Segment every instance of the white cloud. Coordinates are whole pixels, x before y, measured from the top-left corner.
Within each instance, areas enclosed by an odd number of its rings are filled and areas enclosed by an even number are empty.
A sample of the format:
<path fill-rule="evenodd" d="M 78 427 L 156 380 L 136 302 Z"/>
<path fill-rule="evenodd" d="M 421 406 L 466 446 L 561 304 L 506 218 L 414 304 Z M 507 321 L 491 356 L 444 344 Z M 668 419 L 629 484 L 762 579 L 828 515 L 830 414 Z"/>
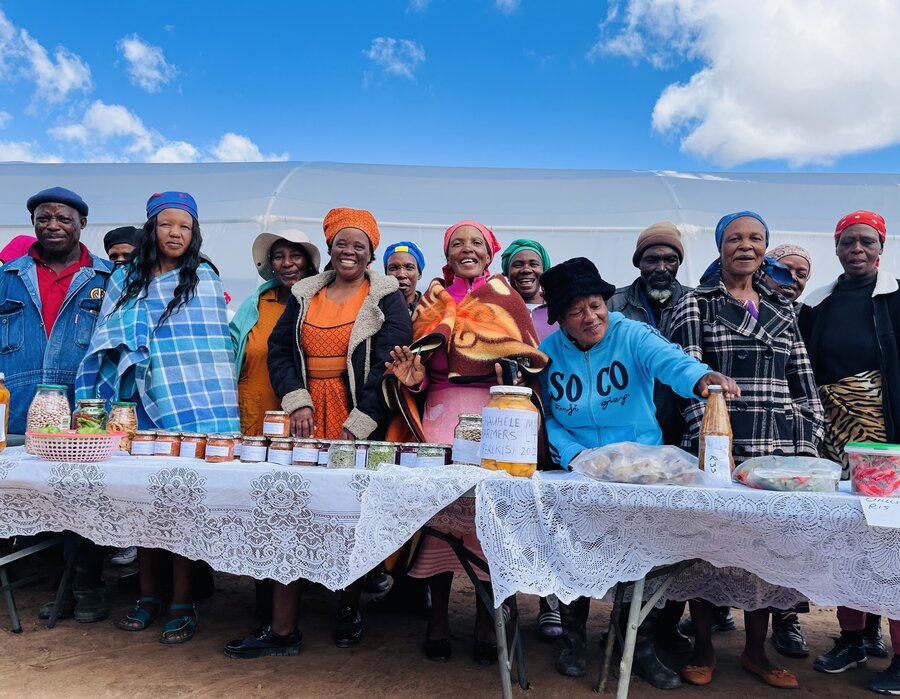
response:
<path fill-rule="evenodd" d="M 132 154 L 146 154 L 154 151 L 154 142 L 159 137 L 146 127 L 141 119 L 122 105 L 111 105 L 98 100 L 89 106 L 80 122 L 49 129 L 50 135 L 61 141 L 73 142 L 90 147 L 105 146 L 111 141 L 117 141 L 124 146 L 126 152 Z"/>
<path fill-rule="evenodd" d="M 147 162 L 156 163 L 172 163 L 195 162 L 199 161 L 201 155 L 199 150 L 190 143 L 183 141 L 176 141 L 167 143 L 161 146 L 148 156 Z"/>
<path fill-rule="evenodd" d="M 684 60 L 696 60 L 701 66 L 686 83 L 673 83 L 664 89 L 653 110 L 652 125 L 658 133 L 678 135 L 684 152 L 727 166 L 760 159 L 787 160 L 793 167 L 809 163 L 827 164 L 844 155 L 900 143 L 900 73 L 893 68 L 900 63 L 900 4 L 892 0 L 858 0 L 852 3 L 811 0 L 736 2 L 732 0 L 624 0 L 624 4 L 613 3 L 601 28 L 601 37 L 588 56 L 617 55 L 663 68 Z"/>
<path fill-rule="evenodd" d="M 288 159 L 288 153 L 263 155 L 258 146 L 245 136 L 230 132 L 223 135 L 219 141 L 210 148 L 210 152 L 215 159 L 226 162 L 284 161 Z"/>
<path fill-rule="evenodd" d="M 39 146 L 35 142 L 21 141 L 0 141 L 0 162 L 18 161 L 27 162 L 53 163 L 63 162 L 60 157 L 42 152 Z"/>
<path fill-rule="evenodd" d="M 378 37 L 373 39 L 370 48 L 363 53 L 377 65 L 381 66 L 386 73 L 414 79 L 414 72 L 418 64 L 425 61 L 426 57 L 424 48 L 414 41 L 389 37 Z"/>
<path fill-rule="evenodd" d="M 505 14 L 511 14 L 517 11 L 520 6 L 520 0 L 495 0 L 495 7 L 497 9 Z"/>
<path fill-rule="evenodd" d="M 159 92 L 163 86 L 172 81 L 178 74 L 177 68 L 166 61 L 163 51 L 160 47 L 148 43 L 142 40 L 137 34 L 121 38 L 116 45 L 128 64 L 127 72 L 132 83 L 149 93 Z"/>
<path fill-rule="evenodd" d="M 5 111 L 0 111 L 0 129 L 5 128 L 10 122 L 13 118 L 11 114 Z"/>

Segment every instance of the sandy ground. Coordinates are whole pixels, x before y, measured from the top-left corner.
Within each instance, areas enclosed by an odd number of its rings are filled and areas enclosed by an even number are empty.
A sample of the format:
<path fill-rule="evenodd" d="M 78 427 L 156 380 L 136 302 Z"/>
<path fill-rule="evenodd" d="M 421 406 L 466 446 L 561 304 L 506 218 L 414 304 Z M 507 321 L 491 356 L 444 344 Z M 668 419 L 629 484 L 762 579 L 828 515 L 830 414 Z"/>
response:
<path fill-rule="evenodd" d="M 304 598 L 300 619 L 305 648 L 299 657 L 235 661 L 222 653 L 224 642 L 247 634 L 254 626 L 254 586 L 250 579 L 216 574 L 217 594 L 199 605 L 200 626 L 194 639 L 185 645 L 169 647 L 159 645 L 160 621 L 144 632 L 130 633 L 114 629 L 113 620 L 128 610 L 136 595 L 116 586 L 116 578 L 130 568 L 107 568 L 114 617 L 94 624 L 79 624 L 67 619 L 51 630 L 36 618 L 38 606 L 50 597 L 51 587 L 42 583 L 19 591 L 16 598 L 25 631 L 11 634 L 5 603 L 0 605 L 0 695 L 14 697 L 347 697 L 492 697 L 500 695 L 497 667 L 479 667 L 470 659 L 475 608 L 470 585 L 457 577 L 452 605 L 453 657 L 448 664 L 431 663 L 421 652 L 425 620 L 411 615 L 373 611 L 367 614 L 365 637 L 357 648 L 339 650 L 331 641 L 337 595 L 315 585 Z M 551 666 L 559 649 L 535 638 L 536 599 L 520 594 L 527 669 L 532 690 L 513 689 L 515 697 L 597 697 L 593 690 L 601 663 L 600 633 L 608 618 L 609 605 L 595 602 L 591 611 L 588 678 L 579 680 L 560 677 Z M 744 634 L 740 630 L 717 635 L 718 666 L 713 684 L 705 688 L 681 688 L 673 693 L 660 692 L 633 678 L 632 697 L 765 697 L 783 694 L 742 671 L 738 664 Z M 824 697 L 876 696 L 863 690 L 870 674 L 887 666 L 887 660 L 870 660 L 868 668 L 832 677 L 813 672 L 810 660 L 783 659 L 785 666 L 798 674 L 802 687 L 792 695 Z M 830 648 L 837 629 L 833 608 L 815 608 L 801 619 L 813 657 Z"/>

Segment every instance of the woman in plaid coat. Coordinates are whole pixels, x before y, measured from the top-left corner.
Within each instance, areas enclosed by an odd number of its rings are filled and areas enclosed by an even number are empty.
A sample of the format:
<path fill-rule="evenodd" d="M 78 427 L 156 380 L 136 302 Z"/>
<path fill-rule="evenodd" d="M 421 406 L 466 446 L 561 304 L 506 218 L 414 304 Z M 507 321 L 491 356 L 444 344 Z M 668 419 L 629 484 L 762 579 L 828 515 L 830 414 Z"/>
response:
<path fill-rule="evenodd" d="M 810 362 L 790 304 L 763 281 L 764 273 L 777 279 L 790 273 L 764 256 L 770 233 L 761 216 L 752 212 L 741 212 L 723 217 L 716 228 L 716 242 L 721 255 L 702 278 L 700 286 L 684 295 L 674 311 L 672 341 L 681 345 L 685 351 L 715 370 L 736 379 L 742 394 L 728 405 L 733 433 L 733 454 L 736 464 L 752 457 L 773 454 L 816 456 L 823 433 L 823 409 L 817 394 Z M 786 670 L 775 668 L 766 656 L 765 645 L 768 623 L 768 609 L 745 611 L 746 643 L 741 659 L 742 667 L 775 687 L 796 687 L 796 678 Z M 716 659 L 711 642 L 711 626 L 714 607 L 704 600 L 692 600 L 690 604 L 695 633 L 694 657 L 682 671 L 683 679 L 696 685 L 710 682 Z M 690 400 L 684 411 L 687 427 L 682 446 L 697 454 L 704 403 Z"/>

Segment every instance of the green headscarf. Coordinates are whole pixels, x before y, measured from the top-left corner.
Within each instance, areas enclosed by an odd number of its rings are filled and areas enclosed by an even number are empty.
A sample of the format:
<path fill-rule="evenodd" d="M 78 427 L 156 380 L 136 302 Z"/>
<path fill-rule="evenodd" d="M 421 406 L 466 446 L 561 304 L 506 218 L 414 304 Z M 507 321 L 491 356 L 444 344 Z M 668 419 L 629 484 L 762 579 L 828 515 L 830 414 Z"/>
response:
<path fill-rule="evenodd" d="M 544 247 L 537 241 L 526 239 L 516 239 L 508 246 L 501 256 L 501 264 L 503 274 L 508 277 L 509 273 L 509 267 L 512 257 L 522 250 L 529 249 L 534 251 L 538 254 L 542 261 L 543 271 L 547 271 L 551 266 L 550 258 Z"/>

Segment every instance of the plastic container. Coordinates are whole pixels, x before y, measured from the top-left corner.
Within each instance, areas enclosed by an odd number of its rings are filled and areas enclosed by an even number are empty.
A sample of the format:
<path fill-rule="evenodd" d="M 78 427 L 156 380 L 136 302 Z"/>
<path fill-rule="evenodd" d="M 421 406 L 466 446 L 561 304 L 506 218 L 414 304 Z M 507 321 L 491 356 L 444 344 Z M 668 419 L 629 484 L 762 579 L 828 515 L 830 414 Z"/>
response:
<path fill-rule="evenodd" d="M 851 442 L 846 445 L 844 450 L 848 458 L 852 492 L 861 496 L 874 497 L 900 497 L 900 445 L 863 442 Z"/>
<path fill-rule="evenodd" d="M 92 433 L 77 433 L 73 430 L 65 430 L 57 433 L 25 433 L 31 437 L 35 454 L 41 458 L 50 461 L 61 461 L 71 463 L 85 463 L 103 461 L 109 459 L 114 454 L 123 435 L 119 432 L 110 432 L 98 434 Z"/>
<path fill-rule="evenodd" d="M 154 455 L 157 432 L 154 430 L 137 430 L 133 437 L 130 451 L 131 455 L 146 456 L 150 456 Z"/>
<path fill-rule="evenodd" d="M 329 450 L 328 457 L 327 467 L 331 469 L 354 469 L 356 464 L 356 450 L 354 442 L 345 440 L 337 440 L 332 442 Z"/>
<path fill-rule="evenodd" d="M 383 465 L 397 463 L 398 450 L 399 446 L 397 443 L 377 441 L 378 442 L 370 442 L 367 454 L 367 463 L 366 465 L 368 470 L 376 470 Z"/>
<path fill-rule="evenodd" d="M 293 440 L 288 437 L 277 437 L 272 438 L 268 450 L 268 456 L 267 461 L 274 464 L 284 465 L 288 466 L 292 465 L 293 449 Z"/>
<path fill-rule="evenodd" d="M 730 486 L 735 465 L 733 457 L 733 435 L 727 406 L 721 386 L 711 385 L 700 428 L 698 460 L 700 469 L 706 472 L 718 483 L 726 487 Z"/>
<path fill-rule="evenodd" d="M 267 437 L 290 437 L 290 417 L 288 413 L 283 411 L 266 411 L 262 425 L 263 435 Z"/>
<path fill-rule="evenodd" d="M 45 384 L 39 384 L 28 410 L 26 421 L 26 432 L 45 432 L 49 428 L 56 429 L 62 431 L 69 429 L 71 421 L 71 409 L 68 401 L 66 387 L 61 385 Z M 25 451 L 32 454 L 30 438 L 26 434 Z"/>
<path fill-rule="evenodd" d="M 181 436 L 179 432 L 166 431 L 158 432 L 154 447 L 154 456 L 176 457 L 180 455 L 180 450 Z"/>
<path fill-rule="evenodd" d="M 243 439 L 240 458 L 241 463 L 260 463 L 266 461 L 268 448 L 268 438 L 261 436 L 245 436 Z"/>
<path fill-rule="evenodd" d="M 449 462 L 449 456 L 452 448 L 450 445 L 432 444 L 423 444 L 419 446 L 417 453 L 417 467 L 423 468 L 425 467 L 446 466 Z"/>
<path fill-rule="evenodd" d="M 531 402 L 531 388 L 515 386 L 493 386 L 490 390 L 490 400 L 482 412 L 481 467 L 491 470 L 503 470 L 515 476 L 531 477 L 536 469 L 537 461 L 537 441 L 539 425 L 538 409 Z"/>
<path fill-rule="evenodd" d="M 136 402 L 113 402 L 109 414 L 107 421 L 107 429 L 110 431 L 119 431 L 125 433 L 126 436 L 121 439 L 119 449 L 123 451 L 130 451 L 132 440 L 135 434 L 137 427 Z"/>
<path fill-rule="evenodd" d="M 221 433 L 208 435 L 205 450 L 205 460 L 210 463 L 222 463 L 229 462 L 234 460 L 234 454 L 235 436 L 232 434 Z"/>
<path fill-rule="evenodd" d="M 319 452 L 317 439 L 293 439 L 292 446 L 292 465 L 297 466 L 317 466 Z"/>
<path fill-rule="evenodd" d="M 7 444 L 8 421 L 10 398 L 10 393 L 5 384 L 5 378 L 4 373 L 0 372 L 0 453 L 6 448 Z"/>
<path fill-rule="evenodd" d="M 454 439 L 452 447 L 452 463 L 480 466 L 480 452 L 482 433 L 482 416 L 475 414 L 461 414 L 454 432 Z"/>

